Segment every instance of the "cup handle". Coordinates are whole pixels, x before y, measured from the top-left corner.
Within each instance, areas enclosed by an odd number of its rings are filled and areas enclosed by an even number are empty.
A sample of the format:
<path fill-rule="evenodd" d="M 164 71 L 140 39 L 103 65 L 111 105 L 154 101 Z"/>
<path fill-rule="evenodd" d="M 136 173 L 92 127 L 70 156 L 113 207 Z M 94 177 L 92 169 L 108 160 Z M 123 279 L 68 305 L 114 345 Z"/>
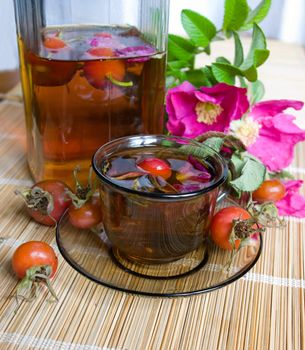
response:
<path fill-rule="evenodd" d="M 228 186 L 224 185 L 225 186 L 221 188 L 216 201 L 216 204 L 218 204 L 222 201 L 229 195 L 230 191 L 228 188 Z"/>

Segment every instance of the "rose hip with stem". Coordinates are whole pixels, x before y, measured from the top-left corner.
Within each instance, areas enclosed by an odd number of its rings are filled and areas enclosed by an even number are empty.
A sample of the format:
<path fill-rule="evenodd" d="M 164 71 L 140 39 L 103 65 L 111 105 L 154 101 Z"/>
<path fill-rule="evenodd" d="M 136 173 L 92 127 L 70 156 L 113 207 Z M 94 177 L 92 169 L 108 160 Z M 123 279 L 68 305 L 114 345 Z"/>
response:
<path fill-rule="evenodd" d="M 68 191 L 68 195 L 72 198 L 72 203 L 68 210 L 68 215 L 70 223 L 75 227 L 83 229 L 92 229 L 98 225 L 102 220 L 102 212 L 99 195 L 95 192 L 95 184 L 92 183 L 92 167 L 89 171 L 88 182 L 86 186 L 84 186 L 78 181 L 77 174 L 80 170 L 78 166 L 74 171 L 74 177 L 76 184 L 76 188 L 75 193 Z"/>
<path fill-rule="evenodd" d="M 49 291 L 55 300 L 59 301 L 51 285 L 50 280 L 56 272 L 58 264 L 58 259 L 52 247 L 45 242 L 39 241 L 30 241 L 20 245 L 15 251 L 12 258 L 12 268 L 17 277 L 21 280 L 17 287 L 16 294 L 16 299 L 18 304 L 20 299 L 23 300 L 30 301 L 36 297 L 38 283 L 45 283 Z"/>
<path fill-rule="evenodd" d="M 66 209 L 70 206 L 71 202 L 70 198 L 67 194 L 68 186 L 64 183 L 60 181 L 56 180 L 43 180 L 45 181 L 38 182 L 30 188 L 26 188 L 22 190 L 16 190 L 15 193 L 22 196 L 26 204 L 28 211 L 30 215 L 35 221 L 44 225 L 51 226 L 56 225 L 58 221 Z"/>

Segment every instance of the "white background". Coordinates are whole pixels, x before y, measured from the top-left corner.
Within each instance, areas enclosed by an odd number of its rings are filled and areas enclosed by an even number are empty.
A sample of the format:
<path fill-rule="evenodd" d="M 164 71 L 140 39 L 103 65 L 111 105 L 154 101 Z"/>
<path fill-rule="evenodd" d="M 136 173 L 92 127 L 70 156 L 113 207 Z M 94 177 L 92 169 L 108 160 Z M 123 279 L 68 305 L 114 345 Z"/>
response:
<path fill-rule="evenodd" d="M 261 24 L 267 36 L 285 41 L 305 44 L 305 0 L 273 0 L 271 10 L 267 18 Z M 0 70 L 13 69 L 18 66 L 18 55 L 16 45 L 16 41 L 13 6 L 13 0 L 1 0 L 0 9 Z M 170 32 L 183 35 L 184 31 L 180 23 L 180 14 L 182 9 L 187 8 L 197 11 L 204 15 L 216 23 L 219 29 L 221 26 L 223 14 L 224 0 L 171 0 L 170 19 Z M 253 7 L 260 1 L 258 0 L 249 0 L 250 7 Z"/>

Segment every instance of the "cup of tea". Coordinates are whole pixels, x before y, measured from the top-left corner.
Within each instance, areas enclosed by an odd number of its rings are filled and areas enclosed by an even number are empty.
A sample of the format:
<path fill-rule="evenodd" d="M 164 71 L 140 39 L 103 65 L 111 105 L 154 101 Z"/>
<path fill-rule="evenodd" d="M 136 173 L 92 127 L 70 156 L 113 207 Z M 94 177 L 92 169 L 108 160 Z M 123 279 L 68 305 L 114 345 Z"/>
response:
<path fill-rule="evenodd" d="M 99 180 L 105 231 L 112 245 L 112 249 L 125 258 L 134 262 L 149 264 L 161 264 L 177 260 L 198 248 L 207 238 L 210 222 L 223 185 L 227 177 L 228 171 L 226 163 L 218 153 L 206 145 L 187 139 L 173 136 L 157 135 L 146 135 L 144 136 L 129 136 L 114 140 L 100 147 L 93 156 L 92 165 Z"/>

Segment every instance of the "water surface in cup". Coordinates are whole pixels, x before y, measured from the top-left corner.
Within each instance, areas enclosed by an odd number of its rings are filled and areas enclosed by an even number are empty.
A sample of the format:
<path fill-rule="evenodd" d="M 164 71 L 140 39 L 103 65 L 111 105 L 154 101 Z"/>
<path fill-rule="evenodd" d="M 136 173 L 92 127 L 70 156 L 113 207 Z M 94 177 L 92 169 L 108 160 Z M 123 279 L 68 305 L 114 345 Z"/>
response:
<path fill-rule="evenodd" d="M 190 154 L 177 153 L 163 148 L 154 148 L 153 150 L 145 148 L 139 148 L 121 152 L 108 159 L 105 159 L 102 165 L 102 171 L 112 182 L 123 187 L 142 192 L 175 194 L 198 191 L 208 186 L 213 180 L 215 170 L 210 162 Z"/>

